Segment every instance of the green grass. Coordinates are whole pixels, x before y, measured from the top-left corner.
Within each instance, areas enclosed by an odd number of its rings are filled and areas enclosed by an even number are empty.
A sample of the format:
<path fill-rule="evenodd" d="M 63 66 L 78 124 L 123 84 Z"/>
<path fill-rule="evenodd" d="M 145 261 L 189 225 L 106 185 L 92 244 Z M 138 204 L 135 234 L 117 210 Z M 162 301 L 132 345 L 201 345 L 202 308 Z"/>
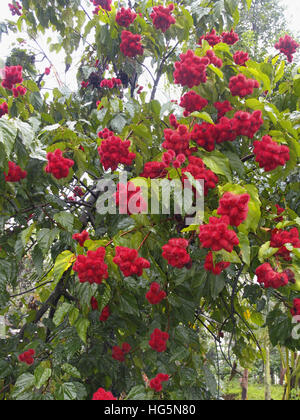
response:
<path fill-rule="evenodd" d="M 249 383 L 248 392 L 248 400 L 252 401 L 257 400 L 265 400 L 265 396 L 264 385 L 260 384 L 253 384 Z M 228 384 L 224 393 L 225 394 L 238 394 L 236 400 L 241 400 L 241 388 L 240 384 L 236 381 L 232 381 L 234 382 Z M 271 395 L 273 400 L 282 400 L 282 398 L 284 391 L 284 387 L 283 387 L 279 385 L 272 385 Z"/>

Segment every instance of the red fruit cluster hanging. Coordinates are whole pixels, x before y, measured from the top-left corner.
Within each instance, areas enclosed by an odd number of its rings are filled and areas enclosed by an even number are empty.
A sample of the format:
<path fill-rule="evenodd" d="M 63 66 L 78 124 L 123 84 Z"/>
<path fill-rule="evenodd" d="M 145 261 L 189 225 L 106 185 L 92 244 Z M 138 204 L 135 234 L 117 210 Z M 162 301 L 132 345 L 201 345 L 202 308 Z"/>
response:
<path fill-rule="evenodd" d="M 279 50 L 279 51 L 287 56 L 289 62 L 291 63 L 293 60 L 293 56 L 300 45 L 288 35 L 284 35 L 286 36 L 284 38 L 280 38 L 278 42 L 275 44 L 275 48 Z"/>
<path fill-rule="evenodd" d="M 113 400 L 117 400 L 117 398 L 115 398 L 111 392 L 107 391 L 106 392 L 103 388 L 99 388 L 94 394 L 92 399 L 93 401 L 97 401 L 106 400 L 104 401 Z"/>
<path fill-rule="evenodd" d="M 218 120 L 219 120 L 226 115 L 225 114 L 229 112 L 233 109 L 230 102 L 227 100 L 223 102 L 216 102 L 214 103 L 214 107 L 217 109 L 218 113 Z"/>
<path fill-rule="evenodd" d="M 140 177 L 149 178 L 151 179 L 164 178 L 167 174 L 166 166 L 164 162 L 159 162 L 155 161 L 153 162 L 147 162 L 144 167 L 143 171 L 140 175 Z"/>
<path fill-rule="evenodd" d="M 253 79 L 247 79 L 245 75 L 241 74 L 237 75 L 239 76 L 234 76 L 230 79 L 229 84 L 229 88 L 231 92 L 232 96 L 239 96 L 240 98 L 244 98 L 245 96 L 250 95 L 252 94 L 255 88 L 259 88 L 259 82 Z"/>
<path fill-rule="evenodd" d="M 154 350 L 158 352 L 162 352 L 166 351 L 167 347 L 167 342 L 169 338 L 169 334 L 166 332 L 161 331 L 160 329 L 156 328 L 151 335 L 149 343 L 150 347 Z"/>
<path fill-rule="evenodd" d="M 153 11 L 150 15 L 151 18 L 156 29 L 161 30 L 164 34 L 171 25 L 176 23 L 176 20 L 171 14 L 174 9 L 174 4 L 169 4 L 169 6 L 167 7 L 159 6 L 153 7 Z"/>
<path fill-rule="evenodd" d="M 81 284 L 87 282 L 91 284 L 101 284 L 104 279 L 108 278 L 108 267 L 105 263 L 104 260 L 106 252 L 105 248 L 101 247 L 94 251 L 88 251 L 87 256 L 79 255 L 74 265 L 73 264 L 73 269 L 78 275 Z"/>
<path fill-rule="evenodd" d="M 279 230 L 275 229 L 272 233 L 270 246 L 273 248 L 279 248 L 278 252 L 275 254 L 282 257 L 287 261 L 291 261 L 291 254 L 289 250 L 283 245 L 287 244 L 291 244 L 294 248 L 300 248 L 300 243 L 299 232 L 297 228 L 293 228 L 289 231 Z"/>
<path fill-rule="evenodd" d="M 219 275 L 226 269 L 230 266 L 230 262 L 226 262 L 222 261 L 217 263 L 214 263 L 213 258 L 213 253 L 211 252 L 210 251 L 206 258 L 204 265 L 205 270 L 208 271 L 209 271 L 216 275 Z"/>
<path fill-rule="evenodd" d="M 295 298 L 297 299 L 294 299 L 293 304 L 293 309 L 292 307 L 291 311 L 292 316 L 300 316 L 300 300 L 299 298 Z"/>
<path fill-rule="evenodd" d="M 6 114 L 8 114 L 8 106 L 7 102 L 2 102 L 4 103 L 0 104 L 0 118 Z"/>
<path fill-rule="evenodd" d="M 265 168 L 263 169 L 267 172 L 274 170 L 279 166 L 285 166 L 286 162 L 290 160 L 290 152 L 288 147 L 284 145 L 277 144 L 270 136 L 264 136 L 261 141 L 254 141 L 254 153 L 256 157 L 256 163 L 258 161 L 260 168 Z"/>
<path fill-rule="evenodd" d="M 18 360 L 23 363 L 25 363 L 29 366 L 33 365 L 34 363 L 35 350 L 31 349 L 29 349 L 29 350 L 18 356 Z"/>
<path fill-rule="evenodd" d="M 128 166 L 132 165 L 133 161 L 136 157 L 136 154 L 129 151 L 131 144 L 129 140 L 122 141 L 122 139 L 116 136 L 111 136 L 104 140 L 98 148 L 98 152 L 100 157 L 101 162 L 105 170 L 111 169 L 112 171 L 116 170 L 119 164 L 127 165 Z"/>
<path fill-rule="evenodd" d="M 198 43 L 200 44 L 198 45 L 202 45 L 202 41 L 205 40 L 208 42 L 211 47 L 212 47 L 222 42 L 222 38 L 219 36 L 217 34 L 215 29 L 211 29 L 213 30 L 211 32 L 206 34 L 206 35 L 201 36 L 201 37 Z"/>
<path fill-rule="evenodd" d="M 112 78 L 110 79 L 103 79 L 100 84 L 100 87 L 103 88 L 107 88 L 112 89 L 116 86 L 120 86 L 122 85 L 122 81 L 120 79 L 116 78 Z"/>
<path fill-rule="evenodd" d="M 221 218 L 211 217 L 209 220 L 209 224 L 200 226 L 199 239 L 201 243 L 203 248 L 209 248 L 213 251 L 219 251 L 223 249 L 230 253 L 232 252 L 235 246 L 239 245 L 239 240 L 236 234 L 233 230 L 228 229 L 229 224 L 229 220 L 228 216 L 222 216 Z"/>
<path fill-rule="evenodd" d="M 48 164 L 45 169 L 46 173 L 51 173 L 56 179 L 60 179 L 68 177 L 70 168 L 74 165 L 75 162 L 73 160 L 69 159 L 63 157 L 63 153 L 59 148 L 52 153 L 47 153 Z"/>
<path fill-rule="evenodd" d="M 100 315 L 99 320 L 102 322 L 106 322 L 108 319 L 110 315 L 110 309 L 108 305 L 104 307 Z"/>
<path fill-rule="evenodd" d="M 72 237 L 74 240 L 78 242 L 81 247 L 83 247 L 85 242 L 90 239 L 89 234 L 88 232 L 84 230 L 80 233 L 74 234 Z"/>
<path fill-rule="evenodd" d="M 159 373 L 156 377 L 151 380 L 150 381 L 150 388 L 154 389 L 157 392 L 161 392 L 163 388 L 162 387 L 162 382 L 167 382 L 169 379 L 169 375 L 161 373 Z"/>
<path fill-rule="evenodd" d="M 194 178 L 196 180 L 204 180 L 204 195 L 206 196 L 209 192 L 209 190 L 215 188 L 219 180 L 216 174 L 210 170 L 206 168 L 204 163 L 200 158 L 193 156 L 189 156 L 189 163 L 187 167 L 182 170 L 183 176 L 183 181 L 187 178 L 186 173 L 190 173 Z"/>
<path fill-rule="evenodd" d="M 22 170 L 20 167 L 13 162 L 10 161 L 8 162 L 9 170 L 7 175 L 4 171 L 4 173 L 6 182 L 14 182 L 14 183 L 18 182 L 27 177 L 27 172 Z"/>
<path fill-rule="evenodd" d="M 130 344 L 126 343 L 123 343 L 121 348 L 118 346 L 114 346 L 112 350 L 112 358 L 120 362 L 124 362 L 126 354 L 127 354 L 131 351 L 131 347 Z"/>
<path fill-rule="evenodd" d="M 143 269 L 147 269 L 150 268 L 150 262 L 143 258 L 138 256 L 138 252 L 136 249 L 132 249 L 125 247 L 121 247 L 117 246 L 116 249 L 116 255 L 113 260 L 114 263 L 119 266 L 120 269 L 125 277 L 133 276 L 134 275 L 139 276 L 143 276 Z"/>
<path fill-rule="evenodd" d="M 146 294 L 146 298 L 150 304 L 154 305 L 158 304 L 163 300 L 167 297 L 165 296 L 167 296 L 165 291 L 161 290 L 160 286 L 157 282 L 153 282 L 150 287 L 150 289 Z"/>
<path fill-rule="evenodd" d="M 128 31 L 123 30 L 122 33 L 121 37 L 122 41 L 120 45 L 120 49 L 123 54 L 128 57 L 133 58 L 137 56 L 138 55 L 143 55 L 144 51 L 144 49 L 141 43 L 141 36 L 137 34 L 134 34 L 129 31 Z"/>
<path fill-rule="evenodd" d="M 187 126 L 183 125 L 179 125 L 176 130 L 168 129 L 170 128 L 164 130 L 164 134 L 165 140 L 162 145 L 163 148 L 169 151 L 170 150 L 174 151 L 176 155 L 182 154 L 186 156 L 191 155 L 190 143 L 191 135 L 189 131 Z"/>
<path fill-rule="evenodd" d="M 17 87 L 12 89 L 13 95 L 16 99 L 17 98 L 20 96 L 24 96 L 26 94 L 27 90 L 26 88 L 20 85 L 20 86 Z"/>
<path fill-rule="evenodd" d="M 163 252 L 162 254 L 163 258 L 167 260 L 168 264 L 174 267 L 181 268 L 185 267 L 191 260 L 190 256 L 186 250 L 189 244 L 188 241 L 182 238 L 174 238 L 170 239 L 168 243 L 162 247 Z"/>
<path fill-rule="evenodd" d="M 180 55 L 180 61 L 175 63 L 174 80 L 175 84 L 179 84 L 184 87 L 185 85 L 191 89 L 195 86 L 197 86 L 202 83 L 206 83 L 207 79 L 207 72 L 206 74 L 207 66 L 211 63 L 207 57 L 200 57 L 196 56 L 194 52 L 189 50 L 184 55 L 184 53 Z"/>
<path fill-rule="evenodd" d="M 16 84 L 21 84 L 23 81 L 23 77 L 22 75 L 23 67 L 19 65 L 17 66 L 5 67 L 3 71 L 3 76 L 2 87 L 3 87 L 9 90 L 12 90 Z"/>
<path fill-rule="evenodd" d="M 232 226 L 238 226 L 246 220 L 248 216 L 249 208 L 250 195 L 248 194 L 236 195 L 229 192 L 226 192 L 220 200 L 218 209 L 216 214 L 223 216 L 229 216 L 229 224 Z"/>
<path fill-rule="evenodd" d="M 239 37 L 237 33 L 236 34 L 232 28 L 230 32 L 223 32 L 222 35 L 222 42 L 227 44 L 229 45 L 233 45 L 239 41 Z"/>
<path fill-rule="evenodd" d="M 114 195 L 116 205 L 119 209 L 120 214 L 138 214 L 147 211 L 148 206 L 144 199 L 143 200 L 142 194 L 141 187 L 136 187 L 130 180 L 127 184 L 122 184 L 120 182 L 117 186 L 117 191 Z"/>
<path fill-rule="evenodd" d="M 119 26 L 125 27 L 127 28 L 133 23 L 137 16 L 137 14 L 129 8 L 130 9 L 125 9 L 123 6 L 119 12 L 118 10 L 116 17 L 116 21 Z"/>
<path fill-rule="evenodd" d="M 245 63 L 250 60 L 249 54 L 246 52 L 240 51 L 238 51 L 234 54 L 233 59 L 235 63 L 236 64 L 241 66 L 245 66 Z"/>
<path fill-rule="evenodd" d="M 193 112 L 197 111 L 201 111 L 202 109 L 208 105 L 208 101 L 193 91 L 190 91 L 184 95 L 181 99 L 180 106 L 185 109 L 184 116 L 187 117 Z"/>
<path fill-rule="evenodd" d="M 265 288 L 270 288 L 277 289 L 281 287 L 286 286 L 289 282 L 287 274 L 285 272 L 281 273 L 276 272 L 269 263 L 264 263 L 264 264 L 260 266 L 256 269 L 256 273 L 257 277 L 259 283 L 264 285 Z"/>

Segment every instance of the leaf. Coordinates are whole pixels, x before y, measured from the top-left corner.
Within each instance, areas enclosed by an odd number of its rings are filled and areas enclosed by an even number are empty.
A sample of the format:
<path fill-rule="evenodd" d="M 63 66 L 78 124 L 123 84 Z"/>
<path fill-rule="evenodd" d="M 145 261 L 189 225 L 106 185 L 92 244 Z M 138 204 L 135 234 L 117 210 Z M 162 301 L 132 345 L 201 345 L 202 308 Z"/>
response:
<path fill-rule="evenodd" d="M 72 305 L 66 302 L 65 302 L 60 306 L 58 307 L 53 318 L 53 322 L 56 326 L 60 325 L 65 317 L 71 309 L 72 307 Z"/>
<path fill-rule="evenodd" d="M 131 389 L 127 396 L 126 396 L 125 400 L 147 400 L 147 393 L 144 386 L 142 385 L 138 385 Z"/>
<path fill-rule="evenodd" d="M 87 339 L 87 331 L 90 325 L 90 321 L 88 319 L 81 317 L 76 321 L 75 326 L 75 327 L 79 336 L 86 345 Z"/>
<path fill-rule="evenodd" d="M 66 363 L 61 366 L 62 370 L 69 375 L 74 377 L 75 378 L 80 379 L 81 377 L 81 375 L 77 368 L 67 363 Z"/>
<path fill-rule="evenodd" d="M 251 262 L 251 251 L 250 244 L 248 236 L 244 233 L 243 232 L 239 232 L 238 235 L 239 241 L 240 243 L 239 244 L 241 251 L 243 261 L 249 266 L 250 266 Z"/>
<path fill-rule="evenodd" d="M 25 393 L 33 388 L 35 383 L 35 378 L 32 374 L 28 373 L 23 373 L 17 380 L 13 389 L 12 396 L 11 394 L 12 399 L 21 400 L 22 398 L 22 394 L 26 394 Z"/>
<path fill-rule="evenodd" d="M 70 213 L 68 213 L 64 211 L 58 213 L 56 213 L 53 218 L 58 223 L 68 231 L 72 233 L 73 232 L 74 220 L 74 216 Z"/>
<path fill-rule="evenodd" d="M 41 364 L 35 369 L 34 373 L 35 383 L 36 388 L 40 389 L 44 384 L 48 381 L 52 374 L 52 370 L 50 368 L 42 366 L 44 365 L 42 364 Z"/>
<path fill-rule="evenodd" d="M 218 151 L 213 151 L 215 152 L 207 153 L 203 154 L 201 157 L 206 166 L 216 174 L 222 175 L 226 177 L 229 182 L 233 181 L 232 180 L 232 174 L 228 158 L 225 155 Z"/>
<path fill-rule="evenodd" d="M 54 279 L 56 282 L 61 279 L 62 275 L 68 270 L 76 259 L 75 255 L 71 252 L 67 250 L 61 253 L 56 259 L 53 270 L 53 275 Z"/>

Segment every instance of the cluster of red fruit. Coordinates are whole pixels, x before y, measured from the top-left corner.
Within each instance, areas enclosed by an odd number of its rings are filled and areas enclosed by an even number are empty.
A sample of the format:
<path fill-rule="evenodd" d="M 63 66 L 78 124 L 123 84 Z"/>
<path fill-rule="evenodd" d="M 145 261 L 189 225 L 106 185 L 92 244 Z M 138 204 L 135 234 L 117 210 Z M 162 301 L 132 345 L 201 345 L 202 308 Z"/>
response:
<path fill-rule="evenodd" d="M 162 247 L 163 252 L 162 254 L 163 258 L 167 260 L 168 264 L 174 267 L 182 268 L 189 264 L 191 260 L 190 256 L 187 251 L 187 247 L 189 246 L 189 242 L 185 239 L 181 238 L 174 238 L 170 239 L 168 243 Z"/>
<path fill-rule="evenodd" d="M 221 68 L 223 64 L 223 61 L 215 55 L 214 51 L 213 50 L 209 50 L 206 52 L 206 56 L 209 60 L 209 64 L 213 64 L 215 66 L 219 68 Z"/>
<path fill-rule="evenodd" d="M 125 277 L 133 276 L 134 275 L 139 276 L 143 276 L 143 269 L 147 269 L 150 268 L 150 262 L 143 258 L 138 256 L 138 251 L 135 249 L 131 249 L 126 247 L 122 247 L 118 246 L 116 249 L 116 255 L 113 260 L 114 263 L 119 266 L 120 269 Z"/>
<path fill-rule="evenodd" d="M 2 102 L 4 103 L 0 104 L 0 118 L 6 114 L 8 114 L 8 106 L 7 102 Z"/>
<path fill-rule="evenodd" d="M 129 165 L 128 166 L 132 165 L 133 161 L 136 157 L 136 154 L 129 151 L 131 144 L 129 140 L 124 141 L 120 138 L 113 135 L 108 137 L 101 144 L 98 148 L 98 152 L 100 157 L 101 162 L 105 170 L 111 169 L 112 171 L 116 170 L 119 164 Z"/>
<path fill-rule="evenodd" d="M 137 14 L 129 8 L 130 9 L 126 9 L 123 7 L 118 11 L 116 17 L 116 21 L 119 26 L 125 27 L 127 28 L 133 23 L 137 16 Z"/>
<path fill-rule="evenodd" d="M 19 354 L 18 360 L 23 363 L 25 363 L 29 366 L 33 365 L 34 363 L 35 350 L 31 349 L 29 349 L 29 350 L 20 355 Z"/>
<path fill-rule="evenodd" d="M 99 9 L 100 6 L 103 10 L 110 11 L 112 10 L 111 7 L 112 0 L 90 0 L 96 8 L 95 13 L 98 13 Z"/>
<path fill-rule="evenodd" d="M 254 89 L 259 87 L 260 86 L 258 81 L 253 79 L 247 79 L 245 75 L 241 74 L 234 76 L 230 79 L 229 86 L 232 96 L 239 96 L 240 98 L 244 98 L 245 96 L 250 95 L 252 94 Z"/>
<path fill-rule="evenodd" d="M 290 152 L 288 147 L 284 145 L 277 144 L 270 136 L 264 136 L 261 141 L 254 141 L 254 153 L 256 157 L 256 160 L 259 164 L 260 168 L 263 168 L 267 172 L 271 171 L 275 169 L 279 166 L 284 166 L 286 162 L 290 160 Z"/>
<path fill-rule="evenodd" d="M 256 273 L 257 277 L 259 283 L 264 285 L 265 288 L 270 288 L 277 289 L 281 287 L 286 286 L 289 282 L 288 276 L 285 272 L 279 273 L 275 271 L 269 263 L 264 263 L 256 269 Z"/>
<path fill-rule="evenodd" d="M 130 344 L 126 343 L 126 342 L 122 344 L 122 348 L 121 348 L 118 346 L 114 346 L 112 349 L 112 358 L 120 362 L 124 362 L 126 354 L 127 354 L 132 350 Z"/>
<path fill-rule="evenodd" d="M 226 192 L 220 200 L 218 209 L 216 214 L 223 216 L 229 216 L 229 225 L 237 227 L 241 225 L 248 217 L 249 208 L 248 203 L 249 205 L 250 198 L 249 194 L 236 195 L 229 192 Z"/>
<path fill-rule="evenodd" d="M 210 251 L 207 256 L 205 260 L 204 267 L 206 271 L 210 271 L 211 272 L 215 275 L 219 275 L 226 269 L 230 266 L 230 263 L 228 262 L 221 261 L 217 263 L 215 262 L 214 261 L 214 257 L 212 252 Z"/>
<path fill-rule="evenodd" d="M 122 81 L 120 79 L 116 78 L 112 78 L 110 79 L 103 79 L 100 84 L 100 87 L 103 88 L 107 88 L 112 89 L 116 86 L 120 86 L 122 85 Z"/>
<path fill-rule="evenodd" d="M 214 217 L 210 217 L 209 224 L 200 226 L 199 239 L 201 243 L 203 248 L 208 248 L 214 251 L 219 251 L 223 249 L 230 253 L 232 252 L 235 246 L 239 245 L 239 240 L 235 232 L 235 231 L 228 229 L 230 220 L 228 216 L 223 216 L 220 218 Z"/>
<path fill-rule="evenodd" d="M 209 169 L 207 169 L 203 161 L 199 158 L 194 156 L 189 156 L 189 164 L 182 171 L 183 176 L 182 178 L 183 182 L 187 177 L 186 173 L 190 173 L 195 180 L 203 180 L 204 184 L 204 195 L 206 196 L 209 192 L 209 190 L 215 188 L 219 180 L 218 176 L 213 172 Z"/>
<path fill-rule="evenodd" d="M 89 234 L 87 231 L 83 230 L 81 233 L 77 233 L 72 236 L 73 239 L 78 242 L 81 247 L 83 247 L 85 242 L 90 239 Z"/>
<path fill-rule="evenodd" d="M 60 179 L 68 177 L 70 168 L 74 165 L 75 162 L 73 160 L 66 158 L 63 157 L 63 153 L 60 149 L 56 149 L 53 153 L 51 152 L 47 154 L 48 164 L 45 168 L 45 172 L 47 173 L 51 173 L 56 179 Z"/>
<path fill-rule="evenodd" d="M 18 86 L 17 87 L 12 89 L 13 95 L 16 99 L 17 98 L 20 96 L 24 96 L 26 94 L 27 90 L 26 88 L 20 85 Z"/>
<path fill-rule="evenodd" d="M 167 297 L 165 296 L 167 296 L 165 291 L 161 290 L 160 286 L 157 282 L 153 282 L 150 287 L 150 289 L 146 294 L 146 298 L 150 304 L 154 305 L 158 304 L 163 300 Z"/>
<path fill-rule="evenodd" d="M 121 52 L 126 56 L 132 58 L 136 57 L 138 55 L 143 55 L 144 51 L 144 49 L 141 43 L 141 36 L 137 34 L 134 34 L 129 31 L 128 31 L 123 30 L 121 35 L 122 43 L 121 41 L 120 48 Z"/>
<path fill-rule="evenodd" d="M 108 278 L 108 267 L 105 263 L 104 260 L 106 252 L 105 248 L 101 247 L 94 251 L 88 251 L 87 256 L 79 255 L 74 265 L 73 264 L 73 269 L 78 275 L 80 283 L 85 283 L 87 282 L 91 284 L 101 284 L 104 279 Z"/>
<path fill-rule="evenodd" d="M 9 3 L 8 6 L 13 16 L 17 15 L 20 16 L 22 15 L 22 5 L 18 2 L 14 2 L 14 4 Z"/>
<path fill-rule="evenodd" d="M 279 50 L 279 51 L 287 56 L 289 62 L 291 63 L 293 60 L 293 55 L 299 47 L 300 45 L 288 35 L 287 36 L 286 34 L 284 38 L 280 38 L 279 41 L 275 44 L 275 48 Z"/>
<path fill-rule="evenodd" d="M 193 91 L 190 91 L 184 95 L 181 99 L 180 106 L 184 108 L 185 108 L 184 116 L 187 117 L 193 112 L 197 111 L 201 111 L 202 109 L 208 105 L 208 101 Z"/>
<path fill-rule="evenodd" d="M 172 150 L 174 151 L 176 155 L 182 154 L 186 156 L 191 155 L 190 143 L 191 135 L 189 131 L 187 126 L 183 125 L 178 125 L 177 130 L 168 129 L 170 128 L 164 130 L 164 134 L 165 140 L 162 145 L 163 148 L 169 151 Z"/>
<path fill-rule="evenodd" d="M 233 109 L 230 102 L 227 100 L 226 100 L 222 102 L 216 102 L 214 103 L 214 107 L 217 109 L 218 113 L 218 121 L 223 117 L 229 112 L 233 110 Z"/>
<path fill-rule="evenodd" d="M 140 177 L 149 178 L 151 179 L 164 178 L 167 174 L 166 166 L 164 162 L 159 162 L 155 161 L 153 162 L 147 162 L 144 167 L 143 171 L 140 175 Z"/>
<path fill-rule="evenodd" d="M 271 240 L 270 246 L 273 248 L 279 248 L 278 253 L 277 251 L 276 255 L 280 256 L 286 260 L 287 261 L 291 261 L 291 253 L 285 246 L 286 244 L 290 244 L 295 248 L 300 248 L 300 243 L 299 232 L 297 228 L 293 228 L 289 231 L 280 230 L 276 229 L 272 231 Z"/>
<path fill-rule="evenodd" d="M 169 375 L 161 373 L 158 373 L 156 377 L 151 380 L 150 381 L 150 388 L 155 390 L 157 392 L 161 392 L 163 388 L 162 387 L 162 382 L 167 382 L 169 379 Z"/>
<path fill-rule="evenodd" d="M 23 78 L 22 74 L 23 70 L 23 67 L 19 65 L 20 66 L 14 66 L 8 67 L 6 66 L 2 72 L 3 72 L 3 80 L 1 86 L 9 90 L 12 90 L 16 84 L 20 84 L 23 82 Z"/>
<path fill-rule="evenodd" d="M 93 401 L 110 400 L 117 400 L 113 395 L 111 392 L 107 391 L 106 392 L 103 388 L 99 388 L 94 394 L 92 399 Z"/>
<path fill-rule="evenodd" d="M 294 299 L 293 304 L 293 309 L 292 307 L 291 311 L 292 316 L 300 316 L 300 300 L 299 298 L 295 298 L 297 299 Z"/>
<path fill-rule="evenodd" d="M 209 44 L 212 47 L 222 42 L 227 44 L 229 45 L 233 45 L 239 41 L 239 37 L 237 33 L 235 33 L 233 29 L 229 32 L 223 32 L 221 36 L 217 35 L 216 30 L 212 28 L 212 31 L 200 37 L 199 44 L 202 45 L 203 40 L 206 40 Z"/>
<path fill-rule="evenodd" d="M 242 66 L 245 66 L 245 63 L 250 60 L 249 54 L 246 52 L 241 51 L 237 51 L 234 55 L 233 57 L 235 64 Z"/>
<path fill-rule="evenodd" d="M 154 350 L 158 352 L 162 352 L 166 351 L 167 347 L 167 342 L 169 338 L 169 334 L 166 332 L 161 331 L 160 329 L 156 328 L 151 335 L 149 343 L 150 347 Z"/>
<path fill-rule="evenodd" d="M 6 182 L 18 182 L 27 177 L 27 172 L 22 170 L 20 167 L 13 162 L 10 161 L 8 162 L 9 170 L 7 175 L 4 171 L 4 173 Z"/>
<path fill-rule="evenodd" d="M 160 30 L 164 33 L 168 30 L 171 25 L 176 23 L 176 20 L 171 14 L 174 9 L 174 4 L 170 4 L 168 5 L 170 6 L 166 7 L 161 6 L 153 7 L 153 11 L 150 15 L 151 18 L 156 29 Z"/>
<path fill-rule="evenodd" d="M 175 63 L 174 80 L 175 84 L 179 84 L 184 87 L 186 86 L 190 88 L 190 89 L 202 83 L 206 83 L 207 79 L 207 72 L 206 74 L 207 67 L 210 63 L 209 57 L 200 57 L 196 56 L 194 52 L 189 49 L 187 52 L 180 55 L 180 61 Z"/>
<path fill-rule="evenodd" d="M 114 196 L 115 201 L 116 205 L 119 209 L 119 214 L 129 214 L 127 215 L 143 213 L 147 211 L 148 205 L 143 198 L 141 191 L 141 187 L 137 187 L 130 181 L 126 184 L 119 183 L 117 186 L 117 190 Z"/>

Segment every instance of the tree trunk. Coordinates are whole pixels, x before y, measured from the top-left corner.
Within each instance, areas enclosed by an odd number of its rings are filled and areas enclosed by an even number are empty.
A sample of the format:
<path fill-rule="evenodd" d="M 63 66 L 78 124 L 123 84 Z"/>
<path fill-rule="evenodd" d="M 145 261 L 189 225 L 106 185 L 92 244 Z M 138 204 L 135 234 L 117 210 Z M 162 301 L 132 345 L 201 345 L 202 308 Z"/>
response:
<path fill-rule="evenodd" d="M 272 397 L 271 396 L 271 383 L 270 364 L 270 344 L 269 340 L 268 333 L 266 333 L 265 338 L 265 349 L 266 353 L 265 368 L 265 377 L 264 381 L 265 387 L 265 399 L 266 401 L 270 401 Z"/>
<path fill-rule="evenodd" d="M 248 381 L 249 373 L 248 369 L 244 369 L 244 372 L 242 380 L 241 378 L 242 395 L 242 400 L 244 401 L 248 400 Z"/>

